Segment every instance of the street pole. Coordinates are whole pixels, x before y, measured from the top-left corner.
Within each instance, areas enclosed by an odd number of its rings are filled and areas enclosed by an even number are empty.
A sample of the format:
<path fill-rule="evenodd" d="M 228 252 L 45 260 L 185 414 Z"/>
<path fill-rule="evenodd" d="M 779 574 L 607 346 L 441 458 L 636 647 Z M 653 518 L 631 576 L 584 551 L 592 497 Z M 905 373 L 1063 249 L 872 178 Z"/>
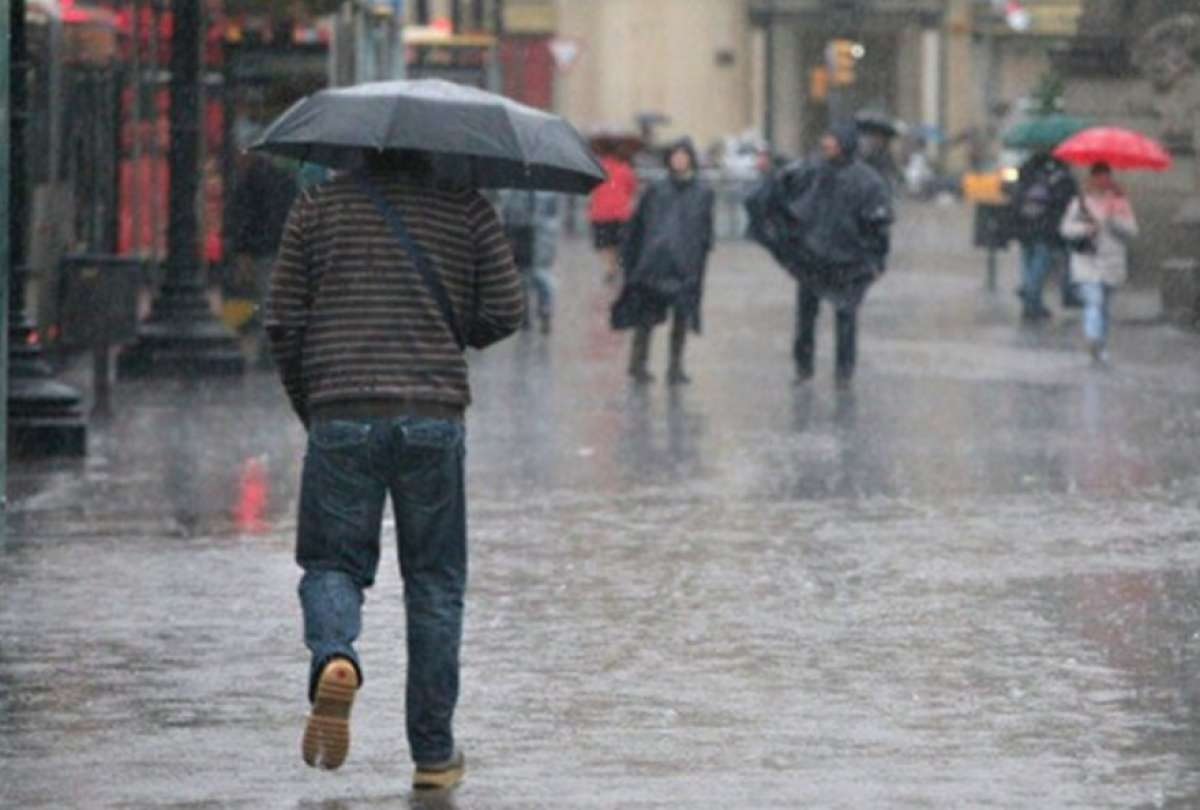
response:
<path fill-rule="evenodd" d="M 0 39 L 0 131 L 8 133 L 10 125 L 10 53 L 9 48 L 11 33 L 10 13 L 12 0 L 0 0 L 3 5 L 0 23 L 3 29 Z M 4 547 L 7 535 L 7 409 L 0 409 L 0 487 L 0 550 Z M 8 369 L 7 350 L 7 285 L 0 284 L 0 364 L 4 365 L 0 373 L 0 389 L 6 402 Z M 0 222 L 8 223 L 9 219 L 10 190 L 9 185 L 10 148 L 0 148 Z M 8 228 L 1 228 L 0 236 L 0 277 L 8 279 L 10 272 Z"/>
<path fill-rule="evenodd" d="M 504 91 L 504 76 L 501 53 L 502 41 L 505 33 L 504 18 L 504 5 L 503 0 L 494 0 L 492 22 L 494 40 L 490 54 L 489 63 L 488 90 L 501 95 Z"/>
<path fill-rule="evenodd" d="M 203 171 L 200 163 L 202 128 L 202 43 L 204 20 L 200 0 L 175 0 L 170 57 L 170 124 L 168 238 L 165 282 L 148 321 L 142 325 L 137 342 L 120 355 L 119 374 L 124 377 L 204 376 L 240 375 L 246 363 L 231 332 L 214 317 L 207 299 L 198 211 Z"/>
<path fill-rule="evenodd" d="M 82 412 L 82 398 L 77 390 L 56 380 L 45 358 L 33 327 L 25 313 L 25 288 L 28 275 L 29 204 L 28 181 L 25 152 L 28 114 L 28 64 L 24 0 L 8 0 L 8 120 L 9 146 L 7 176 L 9 187 L 7 248 L 8 272 L 6 311 L 7 329 L 6 451 L 16 456 L 83 456 L 86 452 L 86 426 Z"/>
<path fill-rule="evenodd" d="M 388 78 L 397 79 L 405 79 L 407 71 L 407 55 L 404 43 L 404 33 L 407 10 L 405 0 L 393 0 L 393 14 L 390 31 L 391 43 L 391 74 Z"/>
<path fill-rule="evenodd" d="M 775 74 L 776 60 L 776 24 L 774 12 L 774 4 L 772 0 L 767 13 L 765 27 L 765 84 L 764 137 L 774 153 L 777 147 L 775 135 L 775 104 L 776 82 Z"/>

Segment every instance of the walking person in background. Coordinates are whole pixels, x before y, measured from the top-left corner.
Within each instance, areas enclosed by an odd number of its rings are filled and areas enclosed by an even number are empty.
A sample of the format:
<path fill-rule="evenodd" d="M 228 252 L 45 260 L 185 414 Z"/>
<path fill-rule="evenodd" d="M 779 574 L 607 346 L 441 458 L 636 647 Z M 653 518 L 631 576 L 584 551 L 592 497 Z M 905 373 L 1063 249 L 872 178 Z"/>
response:
<path fill-rule="evenodd" d="M 884 272 L 890 245 L 890 226 L 893 220 L 890 188 L 878 173 L 857 158 L 858 138 L 853 124 L 837 125 L 821 139 L 821 158 L 784 171 L 784 196 L 796 221 L 800 240 L 796 254 L 790 257 L 790 265 L 797 282 L 796 330 L 793 354 L 798 382 L 810 380 L 814 373 L 816 323 L 822 298 L 832 303 L 836 316 L 836 382 L 844 387 L 852 380 L 857 360 L 857 313 L 869 287 Z"/>
<path fill-rule="evenodd" d="M 288 213 L 297 193 L 297 185 L 292 173 L 276 164 L 270 157 L 243 151 L 238 154 L 237 162 L 239 171 L 232 199 L 230 220 L 233 224 L 232 244 L 235 261 L 235 289 L 253 296 L 255 311 L 246 328 L 257 332 L 257 361 L 260 366 L 269 366 L 269 349 L 265 336 L 261 334 L 263 320 L 262 311 L 266 300 L 270 274 L 276 258 Z"/>
<path fill-rule="evenodd" d="M 1022 281 L 1018 293 L 1023 302 L 1022 319 L 1028 321 L 1039 321 L 1051 316 L 1043 302 L 1043 291 L 1047 277 L 1061 261 L 1066 250 L 1058 229 L 1068 204 L 1077 193 L 1077 185 L 1068 167 L 1062 162 L 1048 154 L 1038 153 L 1029 158 L 1021 167 L 1014 196 L 1014 220 L 1017 237 L 1021 245 Z"/>
<path fill-rule="evenodd" d="M 594 249 L 602 256 L 605 267 L 605 283 L 616 284 L 620 276 L 619 253 L 626 226 L 632 215 L 638 191 L 638 180 L 633 168 L 620 151 L 615 149 L 609 153 L 600 156 L 600 162 L 607 175 L 607 180 L 593 191 L 590 199 L 589 218 L 592 229 Z"/>
<path fill-rule="evenodd" d="M 621 257 L 626 273 L 623 289 L 611 312 L 613 328 L 634 328 L 629 373 L 636 383 L 647 383 L 654 380 L 647 367 L 653 328 L 672 316 L 668 381 L 672 386 L 690 383 L 683 361 L 688 329 L 701 330 L 701 307 L 707 260 L 714 244 L 714 191 L 699 179 L 697 154 L 691 141 L 685 138 L 669 148 L 666 158 L 669 176 L 652 186 L 641 199 L 622 245 Z"/>
<path fill-rule="evenodd" d="M 1072 281 L 1077 284 L 1084 303 L 1083 329 L 1089 352 L 1095 366 L 1107 363 L 1106 349 L 1110 319 L 1110 302 L 1115 289 L 1123 284 L 1127 277 L 1127 243 L 1138 234 L 1138 225 L 1128 198 L 1114 179 L 1108 164 L 1098 163 L 1092 167 L 1081 194 L 1072 199 L 1061 222 L 1061 235 L 1070 249 L 1070 271 Z"/>
<path fill-rule="evenodd" d="M 551 333 L 555 288 L 552 272 L 556 259 L 561 220 L 559 195 L 552 192 L 508 189 L 499 192 L 498 199 L 500 214 L 513 251 L 514 259 L 525 280 L 527 292 L 534 298 L 535 309 L 527 306 L 526 329 L 532 326 L 531 314 L 536 312 L 541 332 L 547 334 Z"/>
<path fill-rule="evenodd" d="M 407 625 L 408 666 L 405 716 L 416 789 L 451 788 L 463 778 L 464 760 L 452 730 L 459 689 L 459 658 L 467 569 L 464 412 L 471 399 L 464 347 L 485 348 L 517 330 L 523 321 L 525 293 L 495 209 L 477 190 L 447 190 L 433 184 L 430 166 L 421 153 L 365 151 L 366 172 L 346 174 L 304 191 L 291 210 L 271 283 L 266 322 L 273 354 L 291 403 L 308 432 L 299 505 L 296 558 L 304 572 L 299 587 L 306 644 L 311 653 L 309 696 L 312 706 L 302 744 L 303 759 L 311 766 L 336 770 L 348 754 L 350 711 L 364 672 L 354 646 L 360 631 L 364 593 L 376 579 L 384 502 L 389 493 L 393 502 Z"/>

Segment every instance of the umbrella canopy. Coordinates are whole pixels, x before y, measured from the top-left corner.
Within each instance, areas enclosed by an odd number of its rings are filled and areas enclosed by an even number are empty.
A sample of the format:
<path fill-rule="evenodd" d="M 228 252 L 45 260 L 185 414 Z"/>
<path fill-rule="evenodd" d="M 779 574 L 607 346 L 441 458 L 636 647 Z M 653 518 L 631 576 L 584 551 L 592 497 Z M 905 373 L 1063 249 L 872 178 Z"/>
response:
<path fill-rule="evenodd" d="M 1048 150 L 1057 146 L 1063 141 L 1087 127 L 1085 122 L 1075 117 L 1058 113 L 1033 118 L 1016 125 L 1003 134 L 1003 142 L 1006 147 L 1021 149 Z"/>
<path fill-rule="evenodd" d="M 415 150 L 431 155 L 435 174 L 457 184 L 481 188 L 517 188 L 586 193 L 606 179 L 604 171 L 579 133 L 562 118 L 478 89 L 440 80 L 411 80 L 368 83 L 320 91 L 302 99 L 271 123 L 252 149 L 342 169 L 360 168 L 364 150 Z"/>
<path fill-rule="evenodd" d="M 604 127 L 593 129 L 587 133 L 589 146 L 598 154 L 615 154 L 630 158 L 646 146 L 640 134 L 622 129 Z"/>
<path fill-rule="evenodd" d="M 854 118 L 858 129 L 863 132 L 876 133 L 886 138 L 892 138 L 898 135 L 899 131 L 894 121 L 884 113 L 872 110 L 865 110 L 856 114 Z"/>
<path fill-rule="evenodd" d="M 1172 159 L 1168 152 L 1156 141 L 1137 132 L 1115 127 L 1094 127 L 1083 131 L 1066 140 L 1053 152 L 1054 156 L 1065 162 L 1080 165 L 1089 165 L 1102 162 L 1110 165 L 1113 169 L 1165 171 L 1171 167 Z"/>

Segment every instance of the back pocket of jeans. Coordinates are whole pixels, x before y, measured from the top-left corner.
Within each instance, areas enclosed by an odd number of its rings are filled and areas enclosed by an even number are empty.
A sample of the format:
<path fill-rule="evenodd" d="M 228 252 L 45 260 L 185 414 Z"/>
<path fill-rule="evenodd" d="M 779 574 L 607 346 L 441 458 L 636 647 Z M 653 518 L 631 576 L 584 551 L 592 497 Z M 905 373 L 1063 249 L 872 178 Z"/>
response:
<path fill-rule="evenodd" d="M 455 423 L 438 420 L 412 420 L 400 426 L 402 460 L 401 465 L 404 500 L 411 508 L 436 509 L 444 505 L 458 489 L 463 445 L 463 428 Z"/>

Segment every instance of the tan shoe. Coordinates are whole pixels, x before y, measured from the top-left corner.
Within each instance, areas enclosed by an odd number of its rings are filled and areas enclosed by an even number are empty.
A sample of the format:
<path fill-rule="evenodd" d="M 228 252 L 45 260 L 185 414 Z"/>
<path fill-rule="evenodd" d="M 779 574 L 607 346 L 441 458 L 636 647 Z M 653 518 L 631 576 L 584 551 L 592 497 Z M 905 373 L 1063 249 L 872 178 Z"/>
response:
<path fill-rule="evenodd" d="M 350 742 L 349 721 L 351 710 L 359 684 L 357 672 L 353 664 L 345 658 L 334 658 L 325 665 L 319 678 L 314 701 L 308 719 L 302 743 L 302 755 L 305 763 L 312 767 L 334 770 L 343 764 L 348 754 Z"/>
<path fill-rule="evenodd" d="M 413 788 L 418 791 L 439 790 L 448 790 L 457 786 L 463 781 L 465 774 L 465 758 L 462 752 L 457 752 L 454 756 L 445 762 L 431 765 L 418 765 L 414 771 Z"/>

